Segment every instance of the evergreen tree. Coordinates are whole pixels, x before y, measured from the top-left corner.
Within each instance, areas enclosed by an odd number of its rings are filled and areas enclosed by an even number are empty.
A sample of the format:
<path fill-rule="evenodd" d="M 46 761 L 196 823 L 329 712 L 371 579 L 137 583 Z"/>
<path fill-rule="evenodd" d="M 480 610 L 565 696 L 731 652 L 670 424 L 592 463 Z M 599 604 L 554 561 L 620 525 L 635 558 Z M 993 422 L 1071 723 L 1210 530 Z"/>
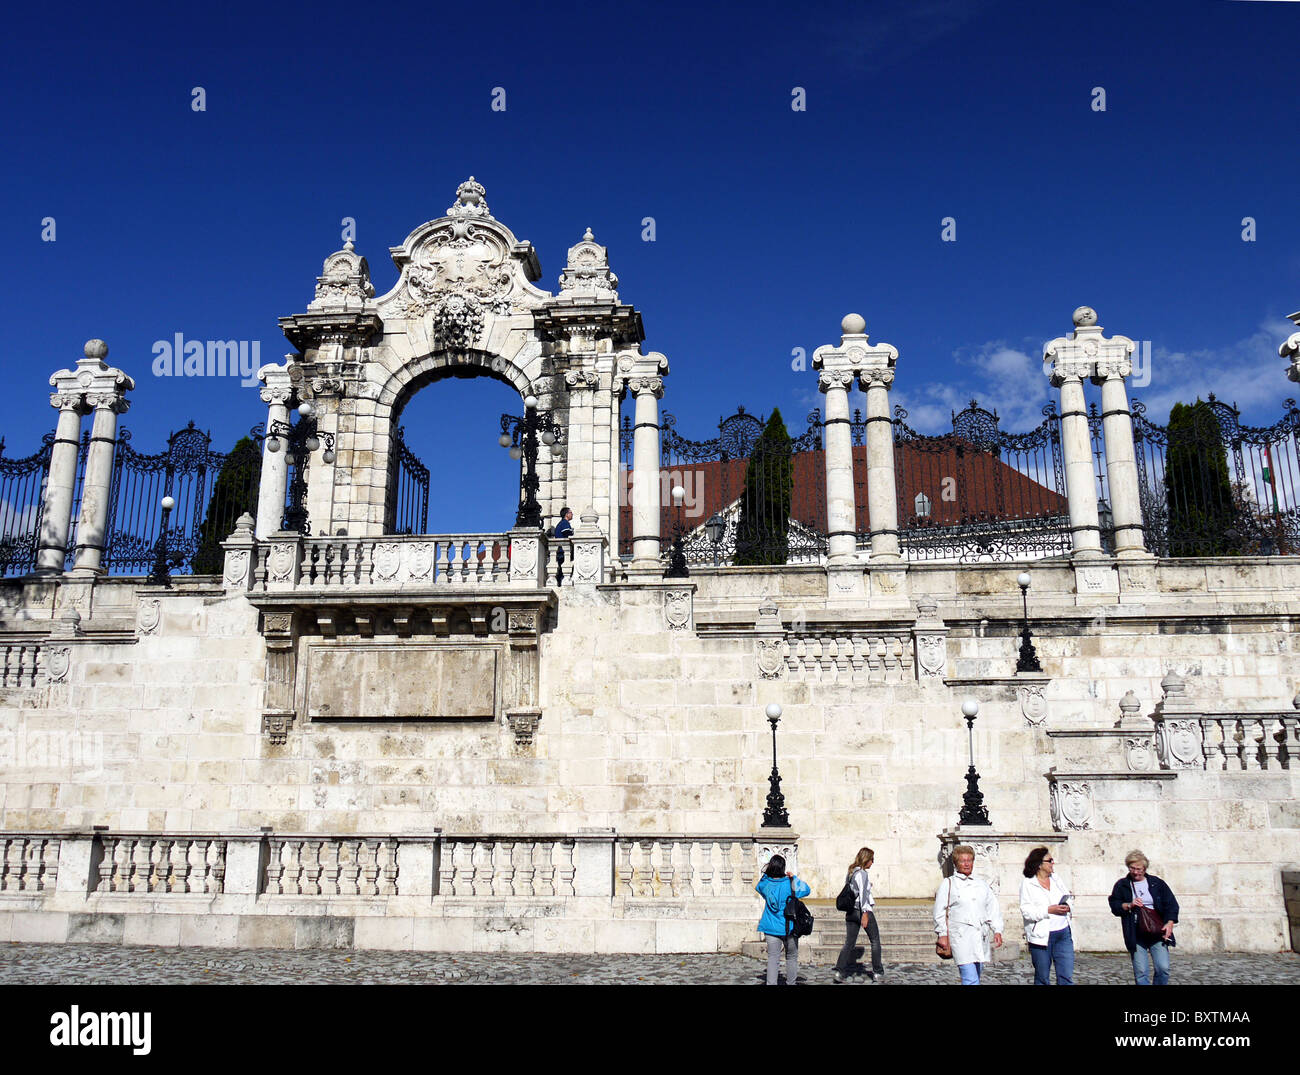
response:
<path fill-rule="evenodd" d="M 788 533 L 792 500 L 793 474 L 792 442 L 778 408 L 774 410 L 765 428 L 753 445 L 747 465 L 737 527 L 735 565 L 784 565 L 788 558 Z"/>
<path fill-rule="evenodd" d="M 196 549 L 191 568 L 193 574 L 220 574 L 223 569 L 224 553 L 221 544 L 232 532 L 239 517 L 245 513 L 256 515 L 262 456 L 259 445 L 248 436 L 240 439 L 227 457 L 213 485 L 205 518 L 198 531 Z"/>
<path fill-rule="evenodd" d="M 1242 536 L 1233 529 L 1236 518 L 1225 447 L 1219 422 L 1211 406 L 1198 398 L 1193 405 L 1175 404 L 1170 414 L 1165 472 L 1170 552 L 1172 556 L 1213 556 L 1230 554 L 1239 550 Z"/>

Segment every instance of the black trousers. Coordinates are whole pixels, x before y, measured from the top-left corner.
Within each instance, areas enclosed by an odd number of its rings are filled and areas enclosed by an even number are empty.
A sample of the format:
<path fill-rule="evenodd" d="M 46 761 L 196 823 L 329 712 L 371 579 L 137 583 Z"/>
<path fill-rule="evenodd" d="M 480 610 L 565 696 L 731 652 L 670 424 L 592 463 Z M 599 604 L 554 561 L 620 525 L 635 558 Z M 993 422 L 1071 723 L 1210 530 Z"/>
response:
<path fill-rule="evenodd" d="M 846 917 L 846 941 L 837 961 L 835 969 L 842 974 L 848 974 L 853 963 L 854 949 L 862 926 L 860 917 L 855 914 Z M 870 944 L 872 971 L 877 974 L 883 973 L 882 951 L 876 915 L 872 912 L 868 912 L 867 937 Z"/>

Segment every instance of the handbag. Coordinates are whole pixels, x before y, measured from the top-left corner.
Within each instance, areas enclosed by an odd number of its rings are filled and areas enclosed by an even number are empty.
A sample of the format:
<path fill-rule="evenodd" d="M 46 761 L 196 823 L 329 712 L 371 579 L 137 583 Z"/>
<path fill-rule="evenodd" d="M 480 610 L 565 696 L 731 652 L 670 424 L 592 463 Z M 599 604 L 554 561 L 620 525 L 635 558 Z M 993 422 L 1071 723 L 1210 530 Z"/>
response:
<path fill-rule="evenodd" d="M 1163 917 L 1153 908 L 1144 904 L 1136 909 L 1136 928 L 1139 933 L 1158 937 L 1162 937 L 1165 924 Z M 1131 893 L 1131 899 L 1136 897 L 1135 888 Z"/>
<path fill-rule="evenodd" d="M 935 948 L 936 954 L 941 960 L 952 960 L 953 954 L 950 941 L 946 943 L 940 940 L 936 940 Z M 948 935 L 948 927 L 952 896 L 952 879 L 948 878 L 949 887 L 948 902 L 945 912 L 945 935 Z"/>
<path fill-rule="evenodd" d="M 857 894 L 853 884 L 854 871 L 849 877 L 836 899 L 835 904 L 836 910 L 847 914 L 857 909 Z"/>

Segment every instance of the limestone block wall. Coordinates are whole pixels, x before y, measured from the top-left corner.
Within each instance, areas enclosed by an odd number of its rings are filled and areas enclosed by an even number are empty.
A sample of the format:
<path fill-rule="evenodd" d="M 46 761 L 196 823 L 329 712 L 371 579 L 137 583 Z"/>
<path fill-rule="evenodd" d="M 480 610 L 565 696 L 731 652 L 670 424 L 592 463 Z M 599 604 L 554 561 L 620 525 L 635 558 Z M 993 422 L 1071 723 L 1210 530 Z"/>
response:
<path fill-rule="evenodd" d="M 595 826 L 627 835 L 753 834 L 760 824 L 771 765 L 771 735 L 763 707 L 780 703 L 779 762 L 803 875 L 818 895 L 833 896 L 857 847 L 873 846 L 880 895 L 927 898 L 939 882 L 940 833 L 955 826 L 969 760 L 960 700 L 976 696 L 975 759 L 993 826 L 988 839 L 1004 838 L 996 868 L 1011 932 L 1020 930 L 1013 904 L 1026 837 L 1055 843 L 1061 871 L 1080 895 L 1078 937 L 1083 948 L 1117 948 L 1120 930 L 1103 904 L 1129 849 L 1140 846 L 1185 904 L 1179 941 L 1189 949 L 1277 950 L 1286 944 L 1280 869 L 1300 859 L 1300 768 L 1166 772 L 1132 767 L 1117 727 L 1120 698 L 1134 692 L 1139 732 L 1150 736 L 1167 672 L 1185 677 L 1187 698 L 1203 708 L 1282 711 L 1297 691 L 1293 625 L 1300 609 L 1293 566 L 1272 561 L 1225 567 L 1210 562 L 1109 573 L 1099 596 L 1069 564 L 1035 566 L 1030 613 L 1045 674 L 1044 712 L 1028 712 L 1014 670 L 1020 609 L 1013 568 L 918 568 L 862 580 L 865 597 L 828 596 L 824 570 L 696 572 L 691 621 L 676 627 L 658 581 L 561 590 L 554 622 L 541 638 L 539 722 L 531 745 L 521 745 L 508 722 L 296 722 L 281 746 L 261 731 L 265 650 L 256 612 L 243 597 L 186 584 L 167 594 L 121 582 L 102 583 L 58 680 L 48 672 L 0 694 L 0 804 L 0 831 L 85 830 L 96 824 L 124 831 L 350 833 L 572 833 Z M 947 631 L 947 665 L 936 678 L 921 675 L 909 650 L 917 596 L 934 599 Z M 1049 773 L 1088 777 L 1087 824 L 1054 835 Z M 59 619 L 59 597 L 47 588 L 32 606 L 7 593 L 3 633 L 36 637 Z M 783 661 L 760 667 L 754 622 L 769 604 L 779 610 Z M 91 760 L 48 755 L 59 735 L 81 744 Z M 743 927 L 734 924 L 716 934 L 728 946 Z"/>

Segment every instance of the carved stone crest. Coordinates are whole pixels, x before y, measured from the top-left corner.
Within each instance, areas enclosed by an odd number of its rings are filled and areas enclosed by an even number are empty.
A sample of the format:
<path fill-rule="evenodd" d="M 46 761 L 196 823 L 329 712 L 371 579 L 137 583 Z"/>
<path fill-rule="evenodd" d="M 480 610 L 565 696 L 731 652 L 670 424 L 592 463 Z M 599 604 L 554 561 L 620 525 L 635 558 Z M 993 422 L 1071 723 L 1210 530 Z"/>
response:
<path fill-rule="evenodd" d="M 271 551 L 268 563 L 268 570 L 271 581 L 279 582 L 288 581 L 294 566 L 295 548 L 290 544 L 275 544 Z"/>
<path fill-rule="evenodd" d="M 585 583 L 596 583 L 600 581 L 600 549 L 598 544 L 594 542 L 575 543 L 574 552 L 574 573 L 575 581 Z"/>
<path fill-rule="evenodd" d="M 55 646 L 46 650 L 46 661 L 45 665 L 50 682 L 60 682 L 65 679 L 70 669 L 70 660 L 71 648 L 67 646 Z"/>
<path fill-rule="evenodd" d="M 758 638 L 756 642 L 756 664 L 761 677 L 767 679 L 775 679 L 780 678 L 785 674 L 786 665 L 783 640 L 779 638 L 771 639 Z"/>
<path fill-rule="evenodd" d="M 233 586 L 243 583 L 247 575 L 249 564 L 249 551 L 245 549 L 229 550 L 225 557 L 224 577 L 227 584 Z"/>
<path fill-rule="evenodd" d="M 1091 783 L 1087 781 L 1057 780 L 1050 784 L 1049 792 L 1051 819 L 1055 831 L 1091 829 L 1093 817 L 1093 792 Z"/>
<path fill-rule="evenodd" d="M 161 602 L 159 598 L 145 598 L 141 600 L 138 618 L 138 626 L 141 634 L 152 634 L 159 627 L 161 612 Z"/>
<path fill-rule="evenodd" d="M 1037 726 L 1045 719 L 1047 712 L 1047 705 L 1044 694 L 1044 685 L 1023 685 L 1017 688 L 1022 714 L 1030 726 Z"/>
<path fill-rule="evenodd" d="M 296 714 L 291 711 L 264 711 L 263 716 L 263 731 L 271 745 L 276 746 L 284 745 L 295 720 Z"/>
<path fill-rule="evenodd" d="M 426 579 L 429 575 L 433 565 L 433 547 L 431 543 L 426 542 L 414 543 L 408 547 L 408 574 L 412 580 Z"/>
<path fill-rule="evenodd" d="M 944 673 L 946 662 L 946 654 L 945 635 L 917 635 L 917 660 L 922 679 L 940 679 Z"/>
<path fill-rule="evenodd" d="M 374 577 L 386 581 L 393 579 L 397 572 L 400 565 L 400 547 L 395 543 L 377 543 L 373 553 Z"/>
<path fill-rule="evenodd" d="M 1162 769 L 1201 769 L 1204 764 L 1201 748 L 1201 733 L 1198 721 L 1190 719 L 1166 719 L 1159 723 L 1157 733 L 1157 749 Z"/>
<path fill-rule="evenodd" d="M 670 630 L 686 630 L 690 625 L 692 613 L 692 591 L 684 588 L 667 590 L 664 594 L 664 610 L 665 622 Z"/>
<path fill-rule="evenodd" d="M 1126 736 L 1123 741 L 1123 750 L 1127 766 L 1132 771 L 1148 771 L 1155 768 L 1157 760 L 1154 739 L 1149 735 Z"/>
<path fill-rule="evenodd" d="M 536 731 L 540 721 L 541 709 L 535 708 L 508 710 L 506 716 L 515 738 L 515 745 L 519 748 L 530 748 L 533 744 Z"/>

